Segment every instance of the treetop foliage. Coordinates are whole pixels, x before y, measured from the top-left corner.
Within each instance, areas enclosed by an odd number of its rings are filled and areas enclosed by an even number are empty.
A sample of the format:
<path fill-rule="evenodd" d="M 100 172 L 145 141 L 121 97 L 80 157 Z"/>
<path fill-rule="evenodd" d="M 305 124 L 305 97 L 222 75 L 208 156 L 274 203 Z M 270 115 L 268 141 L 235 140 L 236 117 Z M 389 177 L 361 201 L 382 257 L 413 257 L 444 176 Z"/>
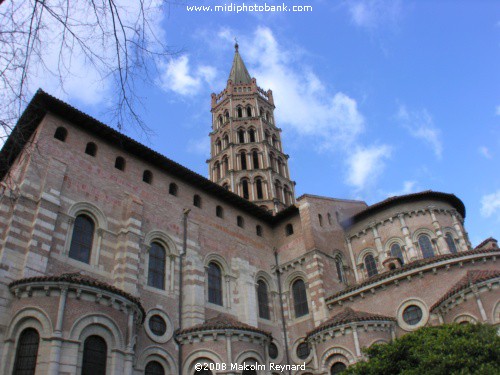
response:
<path fill-rule="evenodd" d="M 391 343 L 375 345 L 365 350 L 368 360 L 349 367 L 343 374 L 372 375 L 392 374 L 417 375 L 439 375 L 443 374 L 458 375 L 487 375 L 500 374 L 500 337 L 494 327 L 484 324 L 450 324 L 436 327 L 424 327 L 414 332 L 397 339 Z"/>

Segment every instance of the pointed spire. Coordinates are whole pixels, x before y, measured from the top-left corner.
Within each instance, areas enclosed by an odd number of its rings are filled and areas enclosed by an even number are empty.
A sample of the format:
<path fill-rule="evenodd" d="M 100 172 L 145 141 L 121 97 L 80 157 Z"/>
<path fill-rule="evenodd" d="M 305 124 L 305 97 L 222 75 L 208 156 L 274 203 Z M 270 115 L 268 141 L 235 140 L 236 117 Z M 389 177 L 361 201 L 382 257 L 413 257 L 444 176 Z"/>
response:
<path fill-rule="evenodd" d="M 243 61 L 239 53 L 239 46 L 237 42 L 235 44 L 235 53 L 229 79 L 232 80 L 233 84 L 251 84 L 251 78 Z"/>

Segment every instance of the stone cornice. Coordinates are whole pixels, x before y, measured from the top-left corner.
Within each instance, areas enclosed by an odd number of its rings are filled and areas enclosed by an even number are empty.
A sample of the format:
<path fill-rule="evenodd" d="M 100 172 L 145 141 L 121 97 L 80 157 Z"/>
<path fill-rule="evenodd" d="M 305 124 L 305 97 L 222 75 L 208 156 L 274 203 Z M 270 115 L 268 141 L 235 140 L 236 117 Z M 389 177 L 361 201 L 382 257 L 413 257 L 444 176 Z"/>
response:
<path fill-rule="evenodd" d="M 318 343 L 333 339 L 336 335 L 338 333 L 343 336 L 347 334 L 351 334 L 353 329 L 358 328 L 362 328 L 366 333 L 370 327 L 380 331 L 389 331 L 397 325 L 394 321 L 386 320 L 387 321 L 379 320 L 373 320 L 371 321 L 360 321 L 347 323 L 340 325 L 327 328 L 311 335 L 306 339 L 310 342 Z"/>
<path fill-rule="evenodd" d="M 420 266 L 412 267 L 412 264 L 407 265 L 407 270 L 405 267 L 379 275 L 372 280 L 368 280 L 358 285 L 348 288 L 347 291 L 342 291 L 326 298 L 326 303 L 330 309 L 336 304 L 342 305 L 346 301 L 352 301 L 356 298 L 364 298 L 366 294 L 374 294 L 380 289 L 384 290 L 389 286 L 393 285 L 398 286 L 400 282 L 406 280 L 410 281 L 413 277 L 424 277 L 424 274 L 431 272 L 435 274 L 439 271 L 448 269 L 453 266 L 463 267 L 464 263 L 470 263 L 491 261 L 495 262 L 500 255 L 500 250 L 496 249 L 495 250 L 480 251 L 474 250 L 451 255 L 443 256 L 428 260 Z"/>
<path fill-rule="evenodd" d="M 354 238 L 360 238 L 368 233 L 372 233 L 372 228 L 377 227 L 380 225 L 385 225 L 386 223 L 393 224 L 394 221 L 397 221 L 400 215 L 404 215 L 410 217 L 414 215 L 425 214 L 431 211 L 436 212 L 460 216 L 455 209 L 441 209 L 434 207 L 428 207 L 415 210 L 399 211 L 393 215 L 377 221 L 371 221 L 365 226 L 361 229 L 356 232 L 352 233 L 350 232 L 346 233 L 346 239 L 350 240 Z"/>

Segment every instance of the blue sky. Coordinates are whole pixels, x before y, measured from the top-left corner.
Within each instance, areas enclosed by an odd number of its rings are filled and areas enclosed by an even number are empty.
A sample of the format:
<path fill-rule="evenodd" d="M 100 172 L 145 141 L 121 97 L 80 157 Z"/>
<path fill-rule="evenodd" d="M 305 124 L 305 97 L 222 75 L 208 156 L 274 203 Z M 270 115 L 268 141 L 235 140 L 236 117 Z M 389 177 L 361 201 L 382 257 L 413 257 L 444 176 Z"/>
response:
<path fill-rule="evenodd" d="M 296 181 L 296 196 L 307 193 L 340 198 L 363 199 L 370 205 L 391 196 L 429 189 L 453 193 L 463 200 L 467 209 L 466 223 L 473 246 L 489 236 L 500 238 L 500 1 L 364 1 L 284 0 L 287 5 L 311 5 L 313 10 L 307 13 L 241 13 L 187 12 L 186 5 L 221 5 L 229 2 L 197 0 L 168 5 L 157 26 L 169 45 L 180 52 L 163 62 L 154 87 L 139 88 L 138 94 L 143 97 L 142 117 L 156 135 L 148 139 L 129 128 L 129 135 L 204 176 L 208 175 L 206 161 L 209 156 L 210 94 L 224 89 L 233 58 L 234 38 L 238 38 L 241 54 L 249 71 L 261 88 L 273 90 L 276 107 L 275 118 L 282 131 L 284 151 L 290 155 L 289 165 L 292 178 Z M 98 100 L 106 91 L 101 89 L 98 94 L 67 91 L 63 99 L 104 121 L 105 100 Z"/>

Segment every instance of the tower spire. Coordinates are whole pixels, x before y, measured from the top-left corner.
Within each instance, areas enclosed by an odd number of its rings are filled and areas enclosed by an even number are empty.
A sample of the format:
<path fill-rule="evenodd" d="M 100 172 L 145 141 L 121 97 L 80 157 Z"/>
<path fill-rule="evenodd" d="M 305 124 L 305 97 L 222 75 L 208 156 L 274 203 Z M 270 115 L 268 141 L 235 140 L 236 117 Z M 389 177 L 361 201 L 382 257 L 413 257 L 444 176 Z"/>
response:
<path fill-rule="evenodd" d="M 223 187 L 260 206 L 275 213 L 295 203 L 294 190 L 295 183 L 291 180 L 288 167 L 288 156 L 283 151 L 280 132 L 274 121 L 274 102 L 271 89 L 266 91 L 257 86 L 257 79 L 251 78 L 240 55 L 238 43 L 235 39 L 235 49 L 233 62 L 226 88 L 218 94 L 212 93 L 212 107 L 211 156 L 208 160 L 210 179 Z"/>
<path fill-rule="evenodd" d="M 235 53 L 232 66 L 230 73 L 229 78 L 234 84 L 251 84 L 251 78 L 245 65 L 239 53 L 239 46 L 237 41 L 235 38 Z"/>

